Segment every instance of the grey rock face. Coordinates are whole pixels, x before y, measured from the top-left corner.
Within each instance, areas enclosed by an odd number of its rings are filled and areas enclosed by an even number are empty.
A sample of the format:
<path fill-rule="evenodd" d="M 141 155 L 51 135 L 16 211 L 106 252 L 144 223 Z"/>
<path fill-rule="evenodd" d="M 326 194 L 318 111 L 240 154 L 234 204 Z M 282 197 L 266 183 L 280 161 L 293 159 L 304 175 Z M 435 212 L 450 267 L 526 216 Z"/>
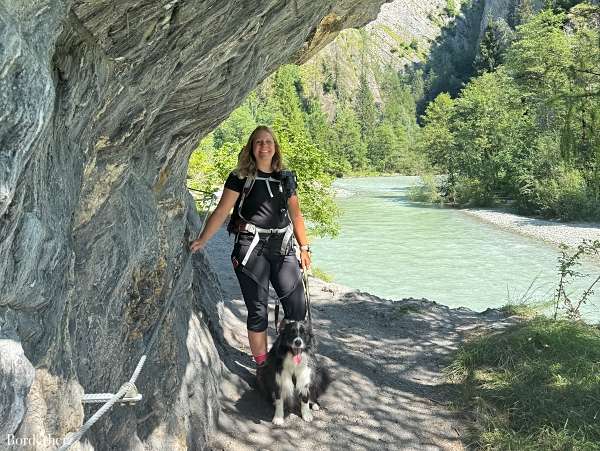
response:
<path fill-rule="evenodd" d="M 474 0 L 470 1 L 448 0 L 394 0 L 383 5 L 376 19 L 365 27 L 365 40 L 369 49 L 366 56 L 356 47 L 349 45 L 352 41 L 362 42 L 363 38 L 357 30 L 346 30 L 314 57 L 310 62 L 316 69 L 323 64 L 336 67 L 336 82 L 348 91 L 355 91 L 359 84 L 360 73 L 365 61 L 372 67 L 392 67 L 398 71 L 425 66 L 428 61 L 448 57 L 447 52 L 436 50 L 442 43 L 450 43 L 452 48 L 461 49 L 462 53 L 473 59 L 477 56 L 483 34 L 490 21 L 501 22 L 503 26 L 514 26 L 514 20 L 517 14 L 518 4 L 510 0 Z M 323 106 L 331 120 L 335 115 L 335 100 L 318 89 L 310 94 L 320 97 Z M 367 79 L 376 102 L 382 102 L 379 84 L 375 73 L 367 71 Z M 531 5 L 535 11 L 543 5 L 537 0 Z M 456 16 L 447 9 L 453 5 Z"/>
<path fill-rule="evenodd" d="M 7 336 L 0 332 L 0 437 L 5 437 L 13 432 L 21 422 L 25 412 L 25 398 L 33 381 L 34 373 L 34 368 L 24 355 L 22 348 L 15 336 Z"/>
<path fill-rule="evenodd" d="M 114 392 L 130 377 L 168 300 L 175 300 L 137 384 L 145 399 L 135 407 L 116 407 L 87 433 L 85 447 L 100 449 L 202 449 L 218 414 L 217 396 L 220 362 L 217 348 L 220 340 L 218 283 L 202 254 L 191 257 L 186 244 L 199 232 L 197 218 L 185 186 L 188 159 L 199 139 L 222 121 L 261 80 L 283 63 L 305 60 L 346 27 L 361 26 L 374 17 L 384 0 L 275 1 L 167 0 L 33 0 L 26 2 L 0 0 L 0 281 L 0 325 L 16 331 L 15 349 L 20 343 L 27 359 L 16 352 L 3 354 L 0 381 L 12 378 L 9 368 L 30 363 L 37 370 L 33 380 L 30 374 L 15 386 L 19 396 L 3 398 L 0 430 L 19 437 L 44 436 L 60 438 L 76 428 L 96 410 L 80 406 L 81 393 Z M 31 383 L 24 414 L 19 404 Z M 35 441 L 21 449 L 47 449 Z"/>
<path fill-rule="evenodd" d="M 400 57 L 393 54 L 391 50 L 399 44 L 385 30 L 389 29 L 396 33 L 398 37 L 409 43 L 414 39 L 418 42 L 423 54 L 428 50 L 434 40 L 440 35 L 442 27 L 448 24 L 451 20 L 443 12 L 447 0 L 429 0 L 425 1 L 411 0 L 396 0 L 383 6 L 376 20 L 370 23 L 366 28 L 374 38 L 383 62 L 399 68 L 421 59 L 414 51 Z"/>

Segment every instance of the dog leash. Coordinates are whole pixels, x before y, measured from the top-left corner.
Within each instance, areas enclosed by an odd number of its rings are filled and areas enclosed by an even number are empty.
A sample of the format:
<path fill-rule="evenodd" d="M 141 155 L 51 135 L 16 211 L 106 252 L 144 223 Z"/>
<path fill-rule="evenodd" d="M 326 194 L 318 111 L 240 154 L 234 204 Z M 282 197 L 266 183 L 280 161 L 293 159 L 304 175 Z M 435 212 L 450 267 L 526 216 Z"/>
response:
<path fill-rule="evenodd" d="M 275 316 L 274 320 L 275 324 L 275 330 L 277 335 L 279 335 L 278 318 L 279 315 L 280 301 L 278 296 L 277 299 L 275 307 Z"/>
<path fill-rule="evenodd" d="M 308 271 L 304 269 L 303 274 L 303 282 L 304 288 L 305 298 L 307 313 L 308 317 L 309 327 L 312 327 L 311 307 L 310 304 L 310 295 L 308 279 Z"/>
<path fill-rule="evenodd" d="M 305 302 L 308 318 L 309 326 L 312 327 L 312 320 L 310 304 L 310 296 L 308 280 L 308 271 L 303 269 L 302 274 L 302 281 L 304 290 Z M 275 306 L 275 328 L 277 335 L 279 334 L 278 319 L 279 315 L 280 301 L 277 297 L 277 302 Z"/>

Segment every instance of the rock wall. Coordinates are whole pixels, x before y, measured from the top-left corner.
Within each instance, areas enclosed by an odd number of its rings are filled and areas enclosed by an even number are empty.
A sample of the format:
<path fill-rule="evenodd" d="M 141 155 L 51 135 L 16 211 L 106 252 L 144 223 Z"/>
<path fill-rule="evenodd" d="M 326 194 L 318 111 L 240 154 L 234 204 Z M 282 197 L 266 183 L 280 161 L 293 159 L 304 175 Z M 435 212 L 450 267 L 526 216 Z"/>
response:
<path fill-rule="evenodd" d="M 199 139 L 221 122 L 256 85 L 283 63 L 306 60 L 345 27 L 361 26 L 375 17 L 383 0 L 271 1 L 171 0 L 32 0 L 25 2 L 0 0 L 0 256 L 0 349 L 11 350 L 0 355 L 0 444 L 10 435 L 21 449 L 48 449 L 48 439 L 59 439 L 77 428 L 97 408 L 82 408 L 81 394 L 114 391 L 129 378 L 168 300 L 175 300 L 137 384 L 145 399 L 135 407 L 116 407 L 87 433 L 79 449 L 202 449 L 218 415 L 217 391 L 220 374 L 219 286 L 203 255 L 190 256 L 186 245 L 199 231 L 199 222 L 185 184 L 188 158 Z"/>

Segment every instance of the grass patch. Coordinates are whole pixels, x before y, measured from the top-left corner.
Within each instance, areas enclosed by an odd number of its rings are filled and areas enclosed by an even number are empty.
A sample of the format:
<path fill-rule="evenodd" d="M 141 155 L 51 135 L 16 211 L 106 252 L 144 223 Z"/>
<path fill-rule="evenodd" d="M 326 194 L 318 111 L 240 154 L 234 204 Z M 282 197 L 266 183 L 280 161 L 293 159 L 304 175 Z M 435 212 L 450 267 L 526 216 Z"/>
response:
<path fill-rule="evenodd" d="M 508 316 L 517 316 L 526 319 L 531 319 L 538 316 L 542 316 L 544 313 L 548 313 L 553 307 L 553 301 L 551 300 L 544 301 L 531 299 L 527 301 L 509 301 L 503 306 L 498 309 Z"/>
<path fill-rule="evenodd" d="M 407 315 L 413 313 L 417 313 L 421 311 L 422 309 L 421 307 L 414 305 L 396 305 L 400 303 L 396 303 L 395 305 L 394 303 L 394 317 L 398 318 L 399 317 Z"/>
<path fill-rule="evenodd" d="M 313 266 L 312 269 L 312 275 L 317 278 L 329 283 L 329 282 L 333 282 L 334 278 L 332 275 L 317 267 Z"/>
<path fill-rule="evenodd" d="M 548 293 L 539 291 L 543 288 L 543 284 L 538 284 L 540 274 L 538 273 L 532 280 L 526 290 L 519 294 L 515 291 L 511 291 L 507 285 L 507 303 L 499 309 L 508 316 L 517 316 L 526 319 L 531 319 L 537 316 L 541 315 L 545 312 L 549 312 L 554 303 Z"/>
<path fill-rule="evenodd" d="M 490 450 L 600 450 L 600 329 L 583 323 L 564 320 L 552 320 L 545 317 L 536 317 L 498 333 L 478 338 L 459 349 L 447 370 L 449 379 L 461 386 L 459 404 L 473 414 L 473 425 L 469 438 L 475 448 Z"/>
<path fill-rule="evenodd" d="M 498 309 L 508 316 L 516 316 L 524 318 L 532 318 L 536 316 L 540 313 L 538 308 L 534 306 L 527 304 L 521 303 L 517 304 L 509 303 Z"/>
<path fill-rule="evenodd" d="M 397 33 L 390 27 L 384 24 L 379 24 L 378 27 L 382 30 L 397 43 L 399 47 L 404 48 L 407 46 L 404 38 Z"/>

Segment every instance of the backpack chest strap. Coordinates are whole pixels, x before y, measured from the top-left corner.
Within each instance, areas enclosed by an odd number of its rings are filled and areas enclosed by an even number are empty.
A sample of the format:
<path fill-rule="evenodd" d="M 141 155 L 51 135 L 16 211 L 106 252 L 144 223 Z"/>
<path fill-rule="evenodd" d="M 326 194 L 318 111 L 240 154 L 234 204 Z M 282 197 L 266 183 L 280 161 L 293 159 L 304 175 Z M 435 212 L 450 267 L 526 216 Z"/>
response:
<path fill-rule="evenodd" d="M 273 198 L 273 195 L 269 181 L 270 182 L 274 182 L 279 184 L 279 188 L 280 192 L 282 191 L 281 182 L 281 181 L 272 177 L 261 177 L 257 176 L 256 178 L 255 176 L 255 180 L 264 180 L 266 184 L 270 197 Z"/>

